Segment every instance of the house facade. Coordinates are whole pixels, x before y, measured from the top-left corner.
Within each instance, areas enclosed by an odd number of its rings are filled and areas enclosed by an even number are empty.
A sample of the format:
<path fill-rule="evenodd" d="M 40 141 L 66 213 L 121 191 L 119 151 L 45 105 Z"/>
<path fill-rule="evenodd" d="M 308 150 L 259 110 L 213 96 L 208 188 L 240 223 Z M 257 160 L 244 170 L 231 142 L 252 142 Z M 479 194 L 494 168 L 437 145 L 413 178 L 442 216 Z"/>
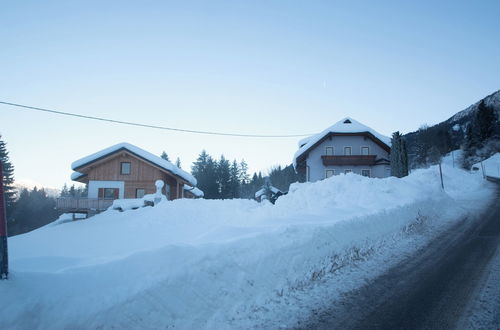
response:
<path fill-rule="evenodd" d="M 128 198 L 141 198 L 145 195 L 156 193 L 155 180 L 161 180 L 165 183 L 162 193 L 172 200 L 184 197 L 185 187 L 195 187 L 197 182 L 192 175 L 180 169 L 171 163 L 136 146 L 126 143 L 120 143 L 74 162 L 71 167 L 75 172 L 72 176 L 72 180 L 87 184 L 88 192 L 88 199 L 99 199 L 108 200 Z"/>
<path fill-rule="evenodd" d="M 316 181 L 344 173 L 354 173 L 368 177 L 381 178 L 390 176 L 390 138 L 382 135 L 370 128 L 348 117 L 338 122 L 320 133 L 299 141 L 299 149 L 294 156 L 294 166 L 303 181 Z"/>

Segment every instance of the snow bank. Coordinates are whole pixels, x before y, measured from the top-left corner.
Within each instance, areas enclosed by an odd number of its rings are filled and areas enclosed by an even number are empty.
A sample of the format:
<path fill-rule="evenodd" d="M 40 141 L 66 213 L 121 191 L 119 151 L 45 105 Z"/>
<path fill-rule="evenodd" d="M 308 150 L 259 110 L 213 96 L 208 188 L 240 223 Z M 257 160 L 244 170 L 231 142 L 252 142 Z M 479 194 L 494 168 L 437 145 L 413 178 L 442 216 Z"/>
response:
<path fill-rule="evenodd" d="M 472 171 L 475 172 L 482 174 L 482 175 L 500 179 L 500 153 L 495 154 L 489 158 L 479 163 L 473 165 L 471 168 Z"/>
<path fill-rule="evenodd" d="M 410 235 L 420 235 L 423 229 L 446 227 L 470 211 L 473 204 L 483 206 L 493 194 L 489 183 L 476 176 L 460 170 L 443 166 L 446 191 L 441 191 L 437 167 L 414 171 L 411 176 L 404 178 L 371 179 L 353 174 L 335 176 L 322 181 L 292 185 L 289 194 L 278 199 L 275 205 L 247 200 L 179 200 L 163 202 L 154 207 L 121 212 L 110 210 L 89 219 L 41 229 L 10 239 L 11 265 L 11 280 L 0 282 L 0 296 L 10 303 L 0 311 L 0 318 L 5 328 L 167 328 L 245 328 L 269 326 L 261 323 L 264 318 L 282 320 L 271 327 L 293 326 L 298 313 L 286 312 L 288 304 L 281 304 L 283 297 L 298 290 L 305 290 L 327 274 L 365 259 L 391 242 L 403 240 Z M 347 286 L 337 282 L 338 291 Z"/>

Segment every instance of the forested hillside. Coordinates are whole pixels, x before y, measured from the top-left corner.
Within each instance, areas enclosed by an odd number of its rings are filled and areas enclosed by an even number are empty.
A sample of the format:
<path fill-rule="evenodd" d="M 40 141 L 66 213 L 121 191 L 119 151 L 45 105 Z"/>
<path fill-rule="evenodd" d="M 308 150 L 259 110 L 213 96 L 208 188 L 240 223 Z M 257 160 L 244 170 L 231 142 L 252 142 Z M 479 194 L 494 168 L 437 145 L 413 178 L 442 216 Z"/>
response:
<path fill-rule="evenodd" d="M 466 109 L 459 112 L 447 120 L 432 126 L 423 125 L 417 131 L 409 133 L 404 136 L 407 145 L 411 167 L 414 168 L 425 166 L 428 162 L 433 147 L 442 155 L 454 150 L 461 148 L 464 152 L 465 159 L 460 160 L 463 167 L 469 167 L 474 161 L 486 158 L 492 154 L 500 151 L 500 126 L 498 120 L 500 116 L 500 90 L 492 94 L 487 96 L 470 106 Z"/>

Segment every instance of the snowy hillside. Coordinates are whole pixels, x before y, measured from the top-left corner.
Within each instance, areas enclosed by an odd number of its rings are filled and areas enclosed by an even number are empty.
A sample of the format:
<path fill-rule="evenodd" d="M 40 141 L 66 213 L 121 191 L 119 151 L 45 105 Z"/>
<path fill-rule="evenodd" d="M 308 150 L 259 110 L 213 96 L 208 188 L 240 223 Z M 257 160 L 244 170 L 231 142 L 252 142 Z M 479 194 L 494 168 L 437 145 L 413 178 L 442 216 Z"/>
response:
<path fill-rule="evenodd" d="M 473 104 L 464 110 L 457 113 L 449 119 L 447 120 L 451 123 L 455 123 L 460 121 L 470 116 L 474 115 L 479 105 L 482 100 L 481 100 Z M 494 108 L 500 115 L 500 90 L 499 90 L 489 95 L 483 99 L 486 106 Z"/>
<path fill-rule="evenodd" d="M 402 249 L 415 248 L 409 242 L 415 240 L 424 241 L 466 214 L 476 212 L 488 202 L 492 195 L 492 187 L 478 176 L 444 165 L 445 192 L 441 191 L 436 168 L 415 171 L 407 178 L 372 179 L 352 174 L 335 176 L 319 182 L 292 185 L 289 194 L 280 198 L 274 206 L 249 200 L 179 200 L 162 203 L 158 206 L 120 212 L 109 210 L 88 220 L 55 224 L 10 239 L 11 280 L 0 282 L 0 297 L 8 303 L 0 312 L 2 325 L 10 329 L 105 328 L 219 328 L 287 327 L 295 325 L 305 311 L 296 309 L 305 300 L 322 299 L 321 294 L 306 294 L 319 281 L 331 277 L 330 287 L 336 292 L 341 292 L 360 284 L 350 275 L 348 281 L 339 281 L 341 270 Z M 385 268 L 382 262 L 369 267 L 373 275 Z"/>

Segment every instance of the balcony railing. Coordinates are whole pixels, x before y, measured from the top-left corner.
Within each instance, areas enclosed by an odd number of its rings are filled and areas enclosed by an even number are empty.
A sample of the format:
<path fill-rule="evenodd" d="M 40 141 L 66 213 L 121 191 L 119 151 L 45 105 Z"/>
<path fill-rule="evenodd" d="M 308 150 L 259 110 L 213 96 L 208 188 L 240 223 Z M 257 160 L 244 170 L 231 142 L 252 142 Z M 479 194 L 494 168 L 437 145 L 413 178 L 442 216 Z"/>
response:
<path fill-rule="evenodd" d="M 375 164 L 376 155 L 359 155 L 341 156 L 337 156 L 323 155 L 321 157 L 324 166 L 333 165 L 363 165 L 370 166 Z"/>
<path fill-rule="evenodd" d="M 56 208 L 65 212 L 75 212 L 98 211 L 103 211 L 110 207 L 113 203 L 112 199 L 83 198 L 73 198 L 56 198 Z"/>

